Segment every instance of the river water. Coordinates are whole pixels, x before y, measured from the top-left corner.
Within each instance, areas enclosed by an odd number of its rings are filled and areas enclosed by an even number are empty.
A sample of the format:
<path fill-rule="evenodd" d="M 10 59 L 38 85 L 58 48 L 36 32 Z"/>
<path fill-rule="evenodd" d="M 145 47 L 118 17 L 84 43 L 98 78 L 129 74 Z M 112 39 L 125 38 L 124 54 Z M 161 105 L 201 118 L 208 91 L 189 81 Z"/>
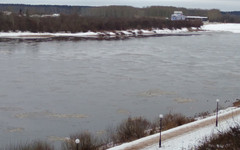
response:
<path fill-rule="evenodd" d="M 151 120 L 157 117 L 159 113 L 181 113 L 188 116 L 193 116 L 198 113 L 207 111 L 212 112 L 216 107 L 216 99 L 220 99 L 221 107 L 231 106 L 233 101 L 240 97 L 240 51 L 239 34 L 223 32 L 218 33 L 210 32 L 204 32 L 199 35 L 185 36 L 171 36 L 140 38 L 134 38 L 126 40 L 110 41 L 60 41 L 38 42 L 29 41 L 21 42 L 16 41 L 0 42 L 0 145 L 4 145 L 37 139 L 47 140 L 52 142 L 80 131 L 87 130 L 96 133 L 118 123 L 129 116 L 143 116 Z"/>

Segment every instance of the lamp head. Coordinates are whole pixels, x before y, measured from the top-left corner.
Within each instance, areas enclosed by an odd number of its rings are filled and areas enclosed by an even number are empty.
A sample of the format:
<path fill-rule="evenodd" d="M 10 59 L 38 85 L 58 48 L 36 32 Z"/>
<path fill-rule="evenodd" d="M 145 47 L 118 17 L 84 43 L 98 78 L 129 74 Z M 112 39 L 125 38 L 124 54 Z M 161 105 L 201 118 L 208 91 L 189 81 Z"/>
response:
<path fill-rule="evenodd" d="M 160 113 L 159 118 L 162 119 L 163 117 L 162 113 L 161 115 Z"/>
<path fill-rule="evenodd" d="M 76 144 L 79 144 L 80 142 L 79 138 L 78 140 L 77 138 L 75 141 Z"/>

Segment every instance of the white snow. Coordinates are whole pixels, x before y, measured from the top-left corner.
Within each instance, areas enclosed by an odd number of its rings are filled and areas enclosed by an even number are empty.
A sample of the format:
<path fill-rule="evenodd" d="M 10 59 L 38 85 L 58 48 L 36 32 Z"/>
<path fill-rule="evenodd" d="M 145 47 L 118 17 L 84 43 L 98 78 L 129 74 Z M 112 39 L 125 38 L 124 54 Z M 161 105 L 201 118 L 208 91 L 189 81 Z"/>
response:
<path fill-rule="evenodd" d="M 136 35 L 146 35 L 166 34 L 170 34 L 187 33 L 189 32 L 187 28 L 184 28 L 180 29 L 173 30 L 167 29 L 154 29 L 150 31 L 151 30 L 136 30 L 120 31 L 116 31 L 116 33 L 110 32 L 94 32 L 88 31 L 88 32 L 68 33 L 63 32 L 53 33 L 41 33 L 23 32 L 19 32 L 21 31 L 15 32 L 0 32 L 0 38 L 21 38 L 28 39 L 56 37 L 88 37 L 96 38 L 100 35 L 105 35 L 116 36 L 116 34 L 120 34 L 122 33 L 126 35 L 124 36 L 134 36 L 133 33 Z M 240 33 L 240 24 L 234 24 L 230 23 L 226 24 L 220 23 L 215 23 L 213 24 L 206 24 L 201 27 L 201 29 L 204 31 L 219 32 L 225 32 Z"/>
<path fill-rule="evenodd" d="M 22 32 L 18 31 L 20 32 L 0 32 L 0 38 L 42 38 L 55 37 L 53 36 L 58 37 L 62 37 L 60 36 L 67 37 L 71 36 L 78 37 L 91 37 L 98 36 L 98 33 L 93 32 L 89 31 L 87 32 L 71 33 L 59 33 L 61 32 L 57 33 L 38 33 L 26 32 Z"/>
<path fill-rule="evenodd" d="M 53 33 L 42 33 L 22 32 L 0 32 L 0 38 L 22 38 L 27 39 L 25 38 L 31 39 L 40 38 L 59 37 L 89 37 L 96 38 L 100 35 L 105 35 L 116 36 L 116 34 L 120 34 L 122 33 L 126 35 L 127 36 L 133 36 L 133 32 L 136 35 L 146 35 L 165 34 L 170 34 L 187 33 L 189 32 L 187 28 L 182 28 L 184 29 L 169 30 L 171 29 L 154 29 L 150 31 L 151 30 L 136 30 L 120 31 L 116 31 L 116 33 L 110 32 L 94 32 L 88 31 L 88 32 L 68 33 L 63 32 Z M 219 32 L 225 32 L 240 33 L 240 24 L 226 23 L 228 24 L 218 23 L 215 23 L 211 24 L 206 24 L 201 27 L 202 31 Z"/>
<path fill-rule="evenodd" d="M 236 33 L 240 33 L 240 24 L 234 23 L 236 24 L 232 23 L 215 23 L 211 24 L 207 24 L 203 25 L 201 29 L 204 30 L 208 31 L 221 32 L 229 32 Z"/>
<path fill-rule="evenodd" d="M 81 37 L 85 37 L 98 36 L 98 33 L 89 31 L 88 32 L 84 32 L 72 33 L 53 33 L 49 35 L 56 36 L 62 36 L 69 37 L 67 36 Z"/>
<path fill-rule="evenodd" d="M 93 32 L 89 31 L 87 32 L 69 33 L 62 32 L 54 33 L 41 33 L 23 32 L 4 32 L 0 32 L 0 38 L 22 38 L 27 39 L 25 38 L 31 39 L 40 38 L 59 37 L 91 37 L 96 38 L 100 35 L 104 35 L 117 36 L 117 34 L 121 34 L 122 33 L 126 36 L 134 36 L 133 32 L 136 35 L 140 35 L 141 32 L 141 35 L 146 35 L 165 34 L 173 34 L 185 32 L 189 31 L 186 28 L 182 29 L 172 30 L 166 29 L 155 29 L 151 31 L 147 30 L 136 30 L 120 31 L 116 31 L 116 33 L 110 32 Z"/>
<path fill-rule="evenodd" d="M 198 129 L 192 132 L 187 133 L 167 140 L 162 141 L 162 146 L 163 147 L 159 148 L 157 143 L 142 150 L 158 150 L 156 149 L 163 150 L 177 150 L 188 149 L 193 148 L 193 147 L 198 145 L 200 141 L 201 141 L 206 137 L 208 137 L 212 135 L 212 134 L 216 134 L 220 131 L 226 131 L 230 127 L 236 124 L 236 122 L 240 121 L 240 115 L 233 117 L 224 121 L 219 122 L 218 128 L 217 126 L 216 128 L 215 123 L 211 125 Z M 123 150 L 123 149 L 145 141 L 151 139 L 155 137 L 159 137 L 159 133 L 152 135 L 132 142 L 123 144 L 119 146 L 108 149 L 110 150 Z M 177 127 L 166 131 L 162 132 L 162 135 L 168 134 L 175 131 L 198 124 L 207 120 L 210 120 L 216 117 L 213 113 L 213 116 L 208 117 L 203 119 L 200 119 L 194 122 Z M 232 107 L 227 109 L 219 111 L 219 117 L 223 115 L 231 114 L 235 111 L 239 111 L 240 109 L 240 108 L 239 108 Z"/>

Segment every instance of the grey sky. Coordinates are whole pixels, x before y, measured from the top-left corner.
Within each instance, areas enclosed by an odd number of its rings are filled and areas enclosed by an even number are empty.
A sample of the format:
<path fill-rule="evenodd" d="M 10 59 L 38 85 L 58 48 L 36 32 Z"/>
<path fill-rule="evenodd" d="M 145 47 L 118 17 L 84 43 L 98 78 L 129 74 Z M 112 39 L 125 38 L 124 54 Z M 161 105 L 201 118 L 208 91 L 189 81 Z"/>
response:
<path fill-rule="evenodd" d="M 138 7 L 143 7 L 156 5 L 163 6 L 173 6 L 190 8 L 194 8 L 209 9 L 216 8 L 225 11 L 240 11 L 240 0 L 0 0 L 0 3 L 5 3 L 26 4 L 42 4 L 63 5 L 78 5 L 93 6 L 114 5 L 128 5 Z"/>

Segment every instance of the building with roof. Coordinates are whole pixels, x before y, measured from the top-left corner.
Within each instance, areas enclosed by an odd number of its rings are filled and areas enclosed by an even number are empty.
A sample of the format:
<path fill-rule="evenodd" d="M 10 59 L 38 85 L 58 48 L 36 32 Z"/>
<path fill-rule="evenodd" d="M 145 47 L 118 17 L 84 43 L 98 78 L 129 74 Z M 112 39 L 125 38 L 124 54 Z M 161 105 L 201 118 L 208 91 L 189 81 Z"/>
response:
<path fill-rule="evenodd" d="M 182 11 L 174 11 L 174 14 L 171 15 L 171 20 L 174 21 L 181 20 L 185 20 L 186 19 L 185 16 L 184 16 Z"/>
<path fill-rule="evenodd" d="M 172 21 L 187 20 L 188 21 L 193 20 L 208 21 L 208 17 L 200 16 L 185 16 L 182 11 L 173 11 L 175 12 L 171 15 L 171 19 Z"/>

